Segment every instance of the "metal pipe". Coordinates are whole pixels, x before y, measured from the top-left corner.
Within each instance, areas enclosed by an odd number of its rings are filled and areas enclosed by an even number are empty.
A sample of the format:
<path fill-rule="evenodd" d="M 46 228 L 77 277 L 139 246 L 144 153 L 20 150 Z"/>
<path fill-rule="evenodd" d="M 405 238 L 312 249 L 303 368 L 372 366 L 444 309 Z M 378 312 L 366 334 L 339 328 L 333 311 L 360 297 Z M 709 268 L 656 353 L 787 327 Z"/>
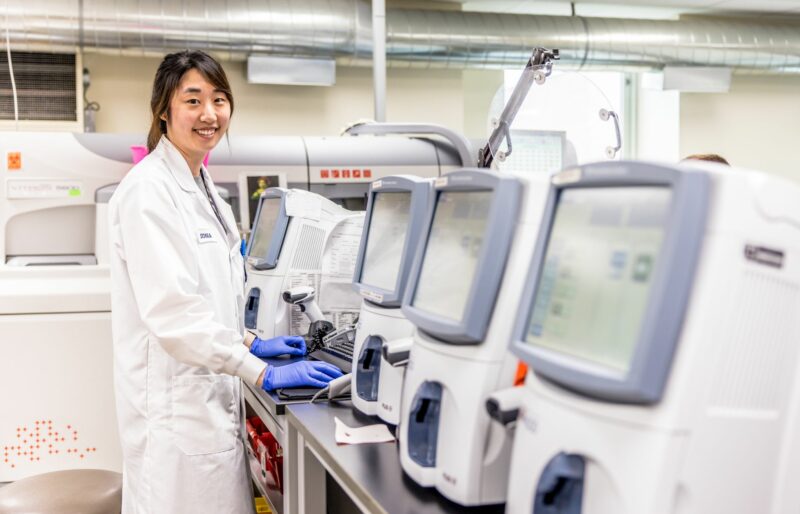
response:
<path fill-rule="evenodd" d="M 800 73 L 800 24 L 779 20 L 738 20 L 695 16 L 677 21 L 520 15 L 514 14 L 389 9 L 386 13 L 386 58 L 389 66 L 428 68 L 490 68 L 519 67 L 534 46 L 561 49 L 560 68 L 603 67 L 609 69 L 656 69 L 668 65 L 726 66 L 740 72 Z M 83 0 L 81 13 L 78 0 L 39 0 L 35 2 L 13 2 L 8 5 L 10 38 L 13 50 L 76 51 L 80 41 L 79 27 L 82 20 L 84 52 L 100 52 L 118 55 L 162 55 L 166 52 L 189 47 L 212 51 L 224 58 L 243 59 L 251 52 L 284 56 L 335 57 L 340 65 L 370 65 L 370 1 L 364 0 L 229 0 L 225 2 L 152 0 Z"/>
<path fill-rule="evenodd" d="M 374 118 L 376 122 L 386 122 L 386 116 L 386 21 L 385 0 L 372 0 L 372 7 L 373 61 L 374 99 L 375 107 Z"/>

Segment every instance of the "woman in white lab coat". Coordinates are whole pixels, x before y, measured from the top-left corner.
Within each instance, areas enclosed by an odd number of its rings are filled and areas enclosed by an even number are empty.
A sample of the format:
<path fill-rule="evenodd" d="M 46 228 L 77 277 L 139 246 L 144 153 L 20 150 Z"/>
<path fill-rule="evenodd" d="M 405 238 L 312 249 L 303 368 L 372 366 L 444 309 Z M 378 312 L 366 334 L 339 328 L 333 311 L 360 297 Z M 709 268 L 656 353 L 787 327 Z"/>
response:
<path fill-rule="evenodd" d="M 153 121 L 148 138 L 149 155 L 136 165 L 119 185 L 110 203 L 111 260 L 115 390 L 123 458 L 123 514 L 191 513 L 251 513 L 253 506 L 242 438 L 243 415 L 241 379 L 268 390 L 306 385 L 321 387 L 342 372 L 326 363 L 301 362 L 281 367 L 266 366 L 258 357 L 305 353 L 302 337 L 280 337 L 264 342 L 243 330 L 243 263 L 240 251 L 240 239 L 230 207 L 219 196 L 201 161 L 226 132 L 233 109 L 233 98 L 223 68 L 204 52 L 186 51 L 167 55 L 157 70 L 151 101 Z"/>

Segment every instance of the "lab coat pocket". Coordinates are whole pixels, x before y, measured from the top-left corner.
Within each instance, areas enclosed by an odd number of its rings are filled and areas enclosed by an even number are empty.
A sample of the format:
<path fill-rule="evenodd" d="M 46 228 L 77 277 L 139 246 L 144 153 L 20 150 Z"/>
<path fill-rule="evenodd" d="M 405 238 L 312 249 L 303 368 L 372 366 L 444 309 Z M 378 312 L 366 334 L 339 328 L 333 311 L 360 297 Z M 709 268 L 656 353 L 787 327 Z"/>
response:
<path fill-rule="evenodd" d="M 172 428 L 176 445 L 187 455 L 196 455 L 218 453 L 228 451 L 236 446 L 236 431 L 233 378 L 225 375 L 173 376 L 172 401 Z"/>

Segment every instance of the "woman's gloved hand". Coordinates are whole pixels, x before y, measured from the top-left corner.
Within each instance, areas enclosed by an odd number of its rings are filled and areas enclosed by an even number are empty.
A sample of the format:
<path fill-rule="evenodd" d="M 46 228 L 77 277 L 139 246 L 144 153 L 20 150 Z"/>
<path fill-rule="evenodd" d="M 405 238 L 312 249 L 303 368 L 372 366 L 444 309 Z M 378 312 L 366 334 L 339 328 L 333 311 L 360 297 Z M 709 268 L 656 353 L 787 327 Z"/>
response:
<path fill-rule="evenodd" d="M 306 352 L 306 345 L 304 339 L 299 336 L 281 336 L 265 340 L 256 337 L 250 348 L 250 352 L 254 355 L 261 358 L 274 357 L 281 355 L 286 355 L 303 356 Z"/>
<path fill-rule="evenodd" d="M 322 388 L 326 386 L 328 382 L 343 375 L 340 369 L 328 363 L 320 361 L 302 361 L 282 366 L 268 366 L 265 372 L 262 387 L 265 391 L 271 391 L 282 388 L 303 387 L 313 387 Z"/>

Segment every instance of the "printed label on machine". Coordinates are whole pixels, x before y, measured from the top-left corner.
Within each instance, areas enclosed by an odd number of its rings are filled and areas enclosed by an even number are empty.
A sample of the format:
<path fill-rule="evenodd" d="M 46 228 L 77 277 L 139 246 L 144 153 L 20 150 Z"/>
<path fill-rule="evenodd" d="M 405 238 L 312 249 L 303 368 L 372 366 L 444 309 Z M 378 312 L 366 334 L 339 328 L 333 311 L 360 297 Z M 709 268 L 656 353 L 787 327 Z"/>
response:
<path fill-rule="evenodd" d="M 8 199 L 41 198 L 56 198 L 79 197 L 82 195 L 82 183 L 79 181 L 74 181 L 43 179 L 9 179 L 6 183 L 6 196 Z"/>
<path fill-rule="evenodd" d="M 376 293 L 371 291 L 364 290 L 360 291 L 360 293 L 364 298 L 375 301 L 375 302 L 379 303 L 383 302 L 383 295 L 378 293 Z"/>

